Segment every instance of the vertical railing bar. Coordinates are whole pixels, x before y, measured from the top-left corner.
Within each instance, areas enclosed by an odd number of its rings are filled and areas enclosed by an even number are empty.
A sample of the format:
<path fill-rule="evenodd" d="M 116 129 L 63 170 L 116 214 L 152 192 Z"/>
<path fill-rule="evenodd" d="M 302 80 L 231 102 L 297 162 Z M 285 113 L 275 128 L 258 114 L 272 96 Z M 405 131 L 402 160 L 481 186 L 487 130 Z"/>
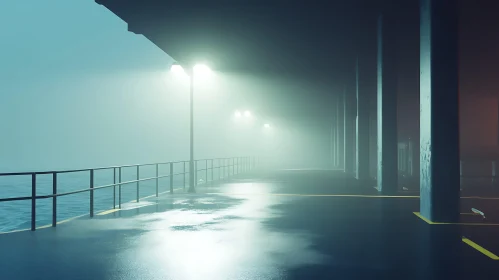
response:
<path fill-rule="evenodd" d="M 31 231 L 35 231 L 36 229 L 36 174 L 34 173 L 31 174 L 32 184 L 32 191 L 31 210 Z"/>
<path fill-rule="evenodd" d="M 156 164 L 156 188 L 155 192 L 157 198 L 159 194 L 159 164 Z"/>
<path fill-rule="evenodd" d="M 170 177 L 169 175 L 170 179 L 170 193 L 173 194 L 173 179 L 174 175 L 173 162 L 171 162 L 170 165 Z"/>
<path fill-rule="evenodd" d="M 211 159 L 211 181 L 214 182 L 214 161 L 215 160 Z"/>
<path fill-rule="evenodd" d="M 52 227 L 56 227 L 57 223 L 57 180 L 57 172 L 53 172 L 52 175 L 52 194 L 54 195 L 52 199 L 52 223 Z"/>
<path fill-rule="evenodd" d="M 205 183 L 207 187 L 209 181 L 208 178 L 208 159 L 206 159 L 205 162 Z"/>
<path fill-rule="evenodd" d="M 116 207 L 116 168 L 117 167 L 113 168 L 113 209 L 117 208 Z"/>
<path fill-rule="evenodd" d="M 119 182 L 119 186 L 118 191 L 119 191 L 118 202 L 118 208 L 121 209 L 122 193 L 122 184 L 121 186 L 122 178 L 122 169 L 123 168 L 119 167 L 118 171 L 119 179 L 118 177 Z"/>
<path fill-rule="evenodd" d="M 93 217 L 94 215 L 94 189 L 93 191 L 94 185 L 94 171 L 92 168 L 90 171 L 90 217 Z"/>
<path fill-rule="evenodd" d="M 184 160 L 183 165 L 183 188 L 185 191 L 186 183 L 186 163 Z"/>
<path fill-rule="evenodd" d="M 140 194 L 139 189 L 139 183 L 141 183 L 137 180 L 140 180 L 140 174 L 139 170 L 140 166 L 138 165 L 137 164 L 136 173 L 136 181 L 137 179 L 136 186 L 136 202 L 139 202 L 140 196 L 139 198 Z"/>

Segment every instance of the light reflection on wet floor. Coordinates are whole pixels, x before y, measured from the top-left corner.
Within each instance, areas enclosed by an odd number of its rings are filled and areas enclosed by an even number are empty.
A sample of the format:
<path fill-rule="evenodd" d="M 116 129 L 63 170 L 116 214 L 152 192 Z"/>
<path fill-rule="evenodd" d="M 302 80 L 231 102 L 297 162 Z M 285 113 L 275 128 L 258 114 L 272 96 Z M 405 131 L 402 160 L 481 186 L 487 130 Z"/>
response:
<path fill-rule="evenodd" d="M 137 279 L 307 279 L 330 279 L 334 276 L 348 279 L 369 276 L 373 279 L 386 279 L 394 265 L 415 271 L 423 267 L 428 267 L 428 256 L 433 256 L 432 252 L 426 252 L 422 242 L 419 227 L 424 225 L 414 218 L 409 208 L 417 205 L 417 201 L 404 201 L 391 199 L 386 204 L 379 199 L 337 198 L 327 198 L 268 195 L 281 192 L 284 185 L 282 181 L 262 182 L 233 181 L 218 187 L 199 188 L 197 194 L 178 193 L 149 198 L 138 203 L 125 203 L 120 211 L 89 219 L 81 219 L 62 224 L 58 228 L 0 236 L 0 245 L 4 249 L 0 255 L 0 267 L 6 279 Z M 428 273 L 418 273 L 414 279 L 434 279 Z M 460 261 L 448 260 L 450 266 L 459 267 Z M 452 242 L 442 243 L 451 246 L 462 246 Z M 401 227 L 397 226 L 409 219 L 410 223 Z M 306 186 L 300 190 L 315 192 Z M 408 212 L 399 210 L 408 205 Z M 461 250 L 453 250 L 447 249 L 452 254 Z"/>

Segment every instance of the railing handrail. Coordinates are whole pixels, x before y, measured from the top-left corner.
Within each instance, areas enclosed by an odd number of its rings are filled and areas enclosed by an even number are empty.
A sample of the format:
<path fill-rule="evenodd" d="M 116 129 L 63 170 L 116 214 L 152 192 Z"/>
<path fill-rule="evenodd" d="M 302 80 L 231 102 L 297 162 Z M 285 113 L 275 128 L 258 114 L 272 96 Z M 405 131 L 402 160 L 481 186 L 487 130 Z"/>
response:
<path fill-rule="evenodd" d="M 182 161 L 159 162 L 155 163 L 133 164 L 124 165 L 118 166 L 112 166 L 92 168 L 72 169 L 59 170 L 41 171 L 19 172 L 14 172 L 0 173 L 0 176 L 14 176 L 31 175 L 35 174 L 36 175 L 44 175 L 56 173 L 58 174 L 82 172 L 94 170 L 94 171 L 101 170 L 113 169 L 118 168 L 122 168 L 142 166 L 148 166 L 163 165 L 189 162 L 189 160 L 180 160 Z M 225 158 L 220 158 L 198 159 L 193 160 L 196 161 L 205 161 L 225 159 L 243 158 L 245 157 L 227 157 Z"/>
<path fill-rule="evenodd" d="M 52 226 L 55 227 L 57 223 L 57 197 L 86 192 L 90 192 L 90 217 L 93 217 L 94 209 L 94 191 L 101 189 L 113 187 L 113 210 L 116 206 L 116 187 L 119 187 L 118 200 L 118 207 L 121 208 L 121 187 L 125 185 L 136 183 L 137 192 L 136 197 L 137 203 L 140 199 L 139 192 L 139 182 L 151 180 L 156 180 L 156 196 L 158 196 L 159 179 L 169 177 L 170 181 L 169 185 L 170 189 L 170 193 L 173 193 L 173 180 L 176 175 L 183 175 L 183 185 L 185 190 L 186 176 L 190 171 L 186 169 L 186 164 L 189 160 L 176 161 L 152 163 L 90 168 L 67 170 L 37 171 L 35 172 L 18 172 L 0 173 L 0 176 L 22 176 L 31 175 L 31 196 L 0 198 L 0 202 L 31 200 L 31 231 L 36 230 L 36 200 L 42 199 L 52 198 Z M 208 171 L 211 170 L 211 182 L 215 181 L 213 170 L 218 169 L 218 180 L 231 177 L 231 176 L 251 169 L 256 162 L 251 160 L 255 158 L 247 156 L 241 157 L 234 157 L 203 159 L 198 159 L 194 160 L 194 186 L 197 180 L 198 172 L 204 171 L 206 178 L 206 185 L 209 181 Z M 87 188 L 61 193 L 57 192 L 57 175 L 65 173 L 85 172 L 86 171 L 90 172 L 90 176 L 89 187 Z M 52 194 L 41 195 L 37 195 L 37 175 L 43 175 L 46 174 L 52 174 L 53 178 L 52 183 Z M 99 186 L 94 186 L 95 181 L 95 170 L 106 170 L 108 169 L 113 171 L 113 183 Z M 136 180 L 122 181 L 122 168 L 136 167 Z M 154 177 L 140 178 L 139 171 L 142 166 L 156 166 L 156 173 Z M 159 175 L 159 165 L 169 165 L 169 172 L 165 175 Z M 183 168 L 182 172 L 174 172 L 174 164 L 183 163 Z M 206 162 L 204 168 L 198 168 L 198 162 Z M 116 171 L 118 171 L 119 180 L 117 180 Z M 210 160 L 211 164 L 207 165 Z M 214 161 L 218 161 L 216 165 Z"/>

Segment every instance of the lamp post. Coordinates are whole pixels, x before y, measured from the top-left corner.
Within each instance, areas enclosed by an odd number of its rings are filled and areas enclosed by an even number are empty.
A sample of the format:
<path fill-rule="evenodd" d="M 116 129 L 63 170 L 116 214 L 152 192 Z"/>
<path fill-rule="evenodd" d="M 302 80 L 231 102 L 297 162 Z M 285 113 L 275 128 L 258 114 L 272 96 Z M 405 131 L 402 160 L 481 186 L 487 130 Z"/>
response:
<path fill-rule="evenodd" d="M 188 193 L 196 193 L 195 184 L 195 171 L 196 173 L 194 162 L 194 85 L 195 73 L 200 74 L 206 74 L 210 72 L 210 70 L 207 66 L 202 64 L 198 64 L 190 68 L 186 74 L 183 68 L 179 63 L 174 63 L 171 67 L 171 71 L 177 74 L 185 74 L 189 77 L 190 97 L 190 148 L 189 171 L 189 184 Z"/>

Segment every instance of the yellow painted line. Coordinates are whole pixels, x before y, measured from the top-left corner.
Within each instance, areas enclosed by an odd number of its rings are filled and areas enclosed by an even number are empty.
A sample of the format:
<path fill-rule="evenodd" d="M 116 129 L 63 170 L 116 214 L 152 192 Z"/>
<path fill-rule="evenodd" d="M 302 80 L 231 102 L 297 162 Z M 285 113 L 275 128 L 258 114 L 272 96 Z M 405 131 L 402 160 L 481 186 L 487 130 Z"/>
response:
<path fill-rule="evenodd" d="M 424 221 L 429 224 L 437 224 L 429 220 L 424 217 L 418 212 L 413 212 L 413 214 L 414 214 L 418 217 Z"/>
<path fill-rule="evenodd" d="M 144 197 L 138 198 L 141 199 L 145 199 L 157 196 L 154 194 L 152 195 L 151 195 Z M 162 194 L 168 193 L 171 191 L 167 190 L 169 191 L 166 191 L 158 193 L 158 196 Z M 180 190 L 184 188 L 176 188 L 174 189 L 173 190 L 173 191 Z M 129 203 L 136 202 L 138 201 L 136 200 L 133 200 L 129 201 Z"/>
<path fill-rule="evenodd" d="M 80 215 L 63 220 L 56 223 L 57 225 L 68 222 L 75 219 L 86 216 L 90 215 L 88 214 L 84 214 Z M 10 231 L 4 232 L 0 232 L 0 234 L 6 234 L 19 232 L 30 231 L 32 230 L 29 228 L 25 228 L 27 229 L 22 229 Z M 49 224 L 47 225 L 36 227 L 37 231 L 39 229 L 43 229 L 52 227 L 52 224 Z"/>
<path fill-rule="evenodd" d="M 462 197 L 460 198 L 467 199 L 474 199 L 489 200 L 499 200 L 499 198 L 497 197 L 483 197 L 475 196 L 471 196 L 469 197 Z"/>
<path fill-rule="evenodd" d="M 338 194 L 290 194 L 268 193 L 205 193 L 212 195 L 262 195 L 285 196 L 292 196 L 315 197 L 354 197 L 375 198 L 420 198 L 420 196 L 410 195 L 360 195 Z M 489 197 L 461 197 L 461 199 L 480 199 L 489 200 L 487 199 L 495 200 L 499 200 L 499 198 Z"/>
<path fill-rule="evenodd" d="M 5 234 L 14 233 L 19 232 L 28 231 L 31 229 L 18 229 L 20 230 L 15 230 L 4 232 L 0 232 L 0 235 Z"/>
<path fill-rule="evenodd" d="M 479 245 L 467 238 L 463 237 L 462 240 L 463 242 L 467 244 L 481 253 L 494 260 L 499 260 L 499 257 L 493 253 L 491 252 Z"/>
<path fill-rule="evenodd" d="M 60 224 L 68 222 L 76 219 L 79 218 L 90 215 L 88 214 L 84 214 L 80 215 L 70 218 L 57 222 L 57 224 Z"/>
<path fill-rule="evenodd" d="M 499 224 L 497 223 L 451 223 L 437 222 L 433 222 L 424 217 L 418 212 L 413 212 L 413 214 L 414 214 L 422 220 L 431 225 L 457 225 L 476 226 L 499 226 Z"/>
<path fill-rule="evenodd" d="M 375 198 L 419 198 L 419 196 L 398 196 L 376 195 L 351 195 L 329 194 L 285 194 L 265 193 L 267 194 L 257 193 L 208 193 L 206 194 L 215 195 L 260 195 L 281 196 L 290 196 L 311 197 L 354 197 Z"/>
<path fill-rule="evenodd" d="M 97 215 L 102 216 L 100 215 L 105 215 L 119 211 L 121 210 L 119 209 L 109 209 L 111 210 L 104 211 L 97 214 Z"/>

